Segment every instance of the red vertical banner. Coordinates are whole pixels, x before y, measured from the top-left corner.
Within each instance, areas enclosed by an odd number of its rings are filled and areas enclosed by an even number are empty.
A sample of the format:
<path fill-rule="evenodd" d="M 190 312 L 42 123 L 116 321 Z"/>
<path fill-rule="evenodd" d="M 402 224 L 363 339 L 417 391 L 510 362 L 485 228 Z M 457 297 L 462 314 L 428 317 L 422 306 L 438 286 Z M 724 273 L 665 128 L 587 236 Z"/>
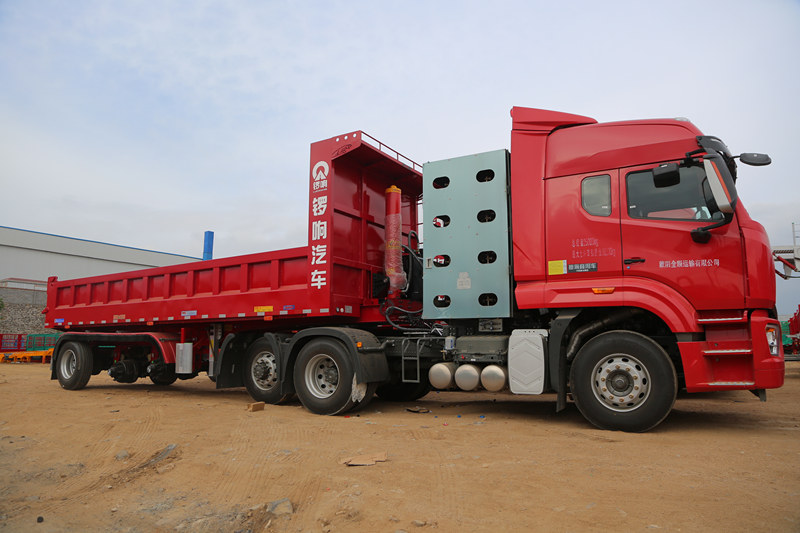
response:
<path fill-rule="evenodd" d="M 315 307 L 311 311 L 315 314 L 320 313 L 324 314 L 330 312 L 330 284 L 332 269 L 332 259 L 330 255 L 330 239 L 332 235 L 332 207 L 329 202 L 333 181 L 331 177 L 331 169 L 332 163 L 329 150 L 326 150 L 327 142 L 313 143 L 311 148 L 309 210 L 308 261 L 308 285 L 311 292 L 311 301 Z"/>

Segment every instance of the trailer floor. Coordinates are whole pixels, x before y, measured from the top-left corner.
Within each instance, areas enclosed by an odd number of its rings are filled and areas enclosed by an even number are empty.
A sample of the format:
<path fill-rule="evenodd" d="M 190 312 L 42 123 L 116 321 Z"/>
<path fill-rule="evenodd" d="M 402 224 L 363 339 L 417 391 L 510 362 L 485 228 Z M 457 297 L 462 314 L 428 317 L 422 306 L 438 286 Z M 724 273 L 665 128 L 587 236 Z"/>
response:
<path fill-rule="evenodd" d="M 160 389 L 144 380 L 132 385 L 118 385 L 104 375 L 93 377 L 84 391 L 63 391 L 42 364 L 0 364 L 0 529 L 15 531 L 375 531 L 693 531 L 800 531 L 800 363 L 788 363 L 785 387 L 768 393 L 769 402 L 761 403 L 747 391 L 680 397 L 671 416 L 653 432 L 640 434 L 600 431 L 589 426 L 572 405 L 561 415 L 554 414 L 554 398 L 450 393 L 433 393 L 412 404 L 392 404 L 376 400 L 356 417 L 324 417 L 310 414 L 296 403 L 248 413 L 249 398 L 243 390 L 217 391 L 205 376 Z M 370 466 L 346 466 L 342 459 L 383 453 L 387 459 Z"/>

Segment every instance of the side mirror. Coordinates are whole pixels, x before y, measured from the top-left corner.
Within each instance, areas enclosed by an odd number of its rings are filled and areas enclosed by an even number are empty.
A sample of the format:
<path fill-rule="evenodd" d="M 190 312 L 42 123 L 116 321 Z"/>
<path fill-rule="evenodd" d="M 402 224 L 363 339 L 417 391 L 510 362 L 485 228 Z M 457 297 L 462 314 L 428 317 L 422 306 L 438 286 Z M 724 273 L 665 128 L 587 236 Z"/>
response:
<path fill-rule="evenodd" d="M 748 165 L 755 166 L 765 166 L 771 164 L 771 158 L 767 154 L 753 153 L 742 153 L 739 157 L 740 161 Z"/>
<path fill-rule="evenodd" d="M 723 178 L 718 169 L 718 164 L 722 164 L 722 158 L 717 155 L 713 156 L 707 155 L 703 161 L 709 185 L 718 208 L 723 214 L 732 214 L 734 211 L 734 201 L 729 192 Z"/>
<path fill-rule="evenodd" d="M 674 163 L 664 163 L 653 169 L 653 183 L 656 188 L 664 188 L 676 185 L 680 183 L 680 173 L 678 164 L 673 162 Z"/>
<path fill-rule="evenodd" d="M 705 244 L 709 242 L 711 238 L 711 233 L 705 228 L 698 228 L 691 230 L 690 234 L 693 241 L 700 244 Z"/>

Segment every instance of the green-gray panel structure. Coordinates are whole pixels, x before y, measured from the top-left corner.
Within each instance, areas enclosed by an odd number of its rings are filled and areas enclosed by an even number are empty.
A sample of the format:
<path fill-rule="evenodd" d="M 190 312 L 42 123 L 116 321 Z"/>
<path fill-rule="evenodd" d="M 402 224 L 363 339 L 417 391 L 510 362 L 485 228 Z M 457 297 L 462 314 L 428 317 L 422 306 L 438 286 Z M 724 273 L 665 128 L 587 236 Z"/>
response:
<path fill-rule="evenodd" d="M 512 302 L 510 266 L 510 250 L 508 184 L 508 168 L 509 154 L 505 149 L 428 163 L 423 166 L 424 232 L 424 298 L 423 317 L 427 319 L 482 318 L 510 317 Z"/>

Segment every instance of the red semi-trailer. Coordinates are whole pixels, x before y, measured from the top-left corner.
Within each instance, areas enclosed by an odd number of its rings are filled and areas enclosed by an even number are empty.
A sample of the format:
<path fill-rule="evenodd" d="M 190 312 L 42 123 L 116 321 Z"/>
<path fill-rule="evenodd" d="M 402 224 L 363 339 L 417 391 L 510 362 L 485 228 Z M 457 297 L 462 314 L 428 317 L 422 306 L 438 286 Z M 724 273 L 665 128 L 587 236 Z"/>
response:
<path fill-rule="evenodd" d="M 770 163 L 767 155 L 750 153 L 733 156 L 720 139 L 704 135 L 688 120 L 668 119 L 599 123 L 588 117 L 515 106 L 510 151 L 500 150 L 418 165 L 359 130 L 311 144 L 308 243 L 306 247 L 67 281 L 49 278 L 45 325 L 64 331 L 55 349 L 50 372 L 66 390 L 83 389 L 92 375 L 106 370 L 117 381 L 130 384 L 143 376 L 162 386 L 206 372 L 219 388 L 245 386 L 254 399 L 277 405 L 295 394 L 312 413 L 337 414 L 365 406 L 375 394 L 386 400 L 412 401 L 435 389 L 509 391 L 514 394 L 556 393 L 556 410 L 564 409 L 569 394 L 588 421 L 607 430 L 646 431 L 667 418 L 678 391 L 749 390 L 765 401 L 767 389 L 783 385 L 784 365 L 769 242 L 762 226 L 751 219 L 736 193 L 737 161 L 757 166 Z"/>

